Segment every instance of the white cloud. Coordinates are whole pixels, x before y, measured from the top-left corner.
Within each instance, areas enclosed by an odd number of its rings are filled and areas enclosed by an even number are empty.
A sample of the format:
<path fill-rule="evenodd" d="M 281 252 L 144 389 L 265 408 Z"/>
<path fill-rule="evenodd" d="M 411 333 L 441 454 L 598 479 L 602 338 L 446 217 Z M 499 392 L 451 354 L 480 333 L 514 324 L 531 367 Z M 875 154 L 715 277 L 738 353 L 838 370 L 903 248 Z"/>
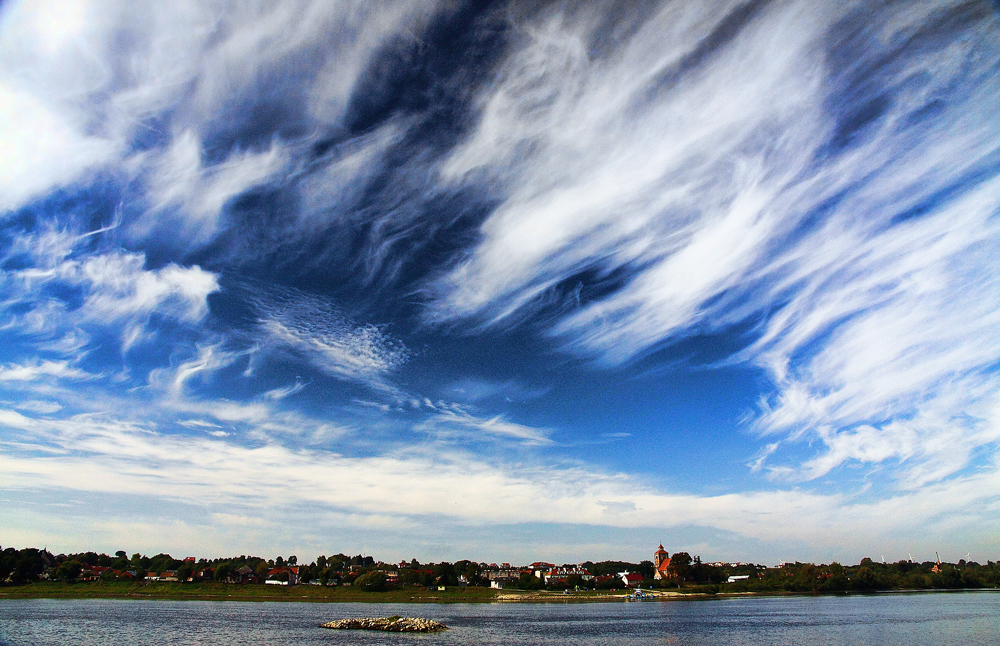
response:
<path fill-rule="evenodd" d="M 665 3 L 616 47 L 594 54 L 596 16 L 586 9 L 549 13 L 523 25 L 494 82 L 481 93 L 478 124 L 440 170 L 445 181 L 488 189 L 502 201 L 482 227 L 479 245 L 430 286 L 432 322 L 470 320 L 495 325 L 557 304 L 552 332 L 572 352 L 619 365 L 693 333 L 725 333 L 738 324 L 757 322 L 758 341 L 734 359 L 766 367 L 777 390 L 764 404 L 756 427 L 785 437 L 765 461 L 779 460 L 780 447 L 798 440 L 819 440 L 820 453 L 799 466 L 774 466 L 773 472 L 814 479 L 849 461 L 901 465 L 897 477 L 906 488 L 946 477 L 966 468 L 980 446 L 995 451 L 996 439 L 980 427 L 1000 383 L 998 230 L 1000 184 L 985 179 L 1000 148 L 1000 131 L 991 116 L 1000 87 L 994 73 L 1000 50 L 978 34 L 995 33 L 996 21 L 984 14 L 964 41 L 933 32 L 951 3 L 928 4 L 913 12 L 891 7 L 854 14 L 854 7 L 801 3 L 765 4 L 727 41 L 714 34 L 740 3 Z M 835 151 L 864 100 L 885 99 L 885 113 L 855 133 L 851 145 Z M 621 275 L 617 287 L 587 301 L 584 274 L 607 280 Z M 863 48 L 850 40 L 848 24 L 877 35 Z M 559 293 L 557 286 L 579 279 L 575 293 Z M 939 113 L 919 112 L 940 97 Z M 912 50 L 892 50 L 898 43 L 918 43 Z"/>
<path fill-rule="evenodd" d="M 279 401 L 284 399 L 301 391 L 305 388 L 305 383 L 297 382 L 288 386 L 270 390 L 262 395 L 266 398 L 275 401 Z"/>
<path fill-rule="evenodd" d="M 431 406 L 437 413 L 415 427 L 418 430 L 434 434 L 443 438 L 459 438 L 466 441 L 477 441 L 503 439 L 518 441 L 528 445 L 552 444 L 550 429 L 534 428 L 509 421 L 502 416 L 487 418 L 479 417 L 460 410 L 442 410 L 432 405 Z"/>
<path fill-rule="evenodd" d="M 263 331 L 268 334 L 271 342 L 289 347 L 302 353 L 321 369 L 334 376 L 366 382 L 376 382 L 386 373 L 400 364 L 405 356 L 404 352 L 386 345 L 388 339 L 377 327 L 369 325 L 335 334 L 313 335 L 301 329 L 297 329 L 279 321 L 265 321 L 262 325 Z"/>
<path fill-rule="evenodd" d="M 201 139 L 230 126 L 220 113 L 243 120 L 254 106 L 233 106 L 267 86 L 261 93 L 286 92 L 283 103 L 300 106 L 305 130 L 339 125 L 357 78 L 387 39 L 407 29 L 420 29 L 433 13 L 436 2 L 413 0 L 378 5 L 361 1 L 331 3 L 320 0 L 292 0 L 280 3 L 173 2 L 48 0 L 5 5 L 0 37 L 0 209 L 15 209 L 49 190 L 75 182 L 89 182 L 88 172 L 107 169 L 148 182 L 152 211 L 126 229 L 136 238 L 152 235 L 162 226 L 179 226 L 192 247 L 207 243 L 220 229 L 220 213 L 228 200 L 273 178 L 288 162 L 288 150 L 275 140 L 268 149 L 233 151 L 223 161 L 207 162 Z M 135 143 L 151 136 L 170 141 L 135 153 Z"/>
<path fill-rule="evenodd" d="M 199 419 L 190 419 L 188 420 L 182 420 L 177 422 L 178 424 L 187 428 L 198 429 L 218 429 L 220 425 Z"/>
<path fill-rule="evenodd" d="M 20 382 L 35 381 L 45 377 L 54 377 L 60 379 L 80 380 L 91 379 L 97 376 L 73 366 L 64 361 L 37 361 L 30 364 L 11 364 L 4 366 L 0 366 L 0 382 Z"/>
<path fill-rule="evenodd" d="M 85 285 L 89 290 L 84 306 L 85 315 L 94 319 L 123 318 L 148 315 L 154 312 L 172 315 L 181 320 L 199 321 L 208 313 L 207 296 L 219 289 L 216 275 L 197 266 L 184 268 L 174 264 L 155 270 L 146 270 L 144 255 L 116 253 L 90 257 L 78 262 L 70 261 L 60 267 L 60 273 L 65 280 Z"/>
<path fill-rule="evenodd" d="M 174 397 L 181 397 L 184 393 L 185 385 L 196 378 L 210 378 L 215 372 L 232 364 L 239 354 L 222 350 L 219 345 L 205 345 L 198 348 L 196 357 L 184 362 L 170 370 L 158 370 L 151 373 L 150 380 L 152 384 L 165 386 L 166 390 Z"/>
<path fill-rule="evenodd" d="M 33 400 L 27 400 L 11 404 L 16 408 L 23 411 L 43 414 L 51 414 L 56 413 L 63 409 L 63 405 L 53 401 Z"/>
<path fill-rule="evenodd" d="M 18 429 L 17 442 L 0 429 L 0 486 L 10 489 L 116 494 L 125 492 L 154 501 L 246 509 L 301 508 L 308 518 L 324 508 L 363 517 L 399 516 L 419 525 L 448 517 L 461 525 L 559 523 L 627 528 L 694 526 L 712 528 L 765 541 L 801 542 L 812 546 L 863 545 L 871 527 L 879 527 L 879 536 L 904 537 L 918 526 L 931 533 L 978 517 L 979 526 L 1000 493 L 1000 471 L 995 464 L 977 474 L 874 501 L 788 490 L 709 496 L 664 493 L 629 476 L 561 465 L 498 466 L 469 455 L 436 452 L 432 457 L 412 450 L 396 457 L 351 457 L 325 451 L 288 449 L 273 443 L 249 448 L 216 439 L 155 434 L 140 426 L 87 415 L 58 421 L 30 419 L 12 411 L 0 411 L 0 428 Z M 63 455 L 51 457 L 50 447 L 58 448 Z"/>
<path fill-rule="evenodd" d="M 131 233 L 138 238 L 147 238 L 156 227 L 170 226 L 181 227 L 184 232 L 182 239 L 191 249 L 211 241 L 219 230 L 224 207 L 229 200 L 252 188 L 270 182 L 288 163 L 287 151 L 277 142 L 273 142 L 269 150 L 260 153 L 246 152 L 234 152 L 224 161 L 209 167 L 204 166 L 202 145 L 193 130 L 185 130 L 176 137 L 172 145 L 159 156 L 149 172 L 149 198 L 153 204 L 153 210 L 130 226 Z M 179 218 L 168 212 L 172 209 L 179 209 Z"/>
<path fill-rule="evenodd" d="M 77 243 L 85 237 L 60 231 L 59 234 L 31 236 L 16 243 L 15 249 L 22 248 L 35 256 L 39 266 L 7 273 L 0 272 L 0 285 L 8 299 L 0 305 L 9 319 L 8 327 L 16 327 L 35 333 L 44 333 L 57 339 L 45 345 L 47 349 L 76 356 L 91 342 L 87 327 L 119 324 L 123 347 L 127 349 L 150 336 L 145 326 L 152 315 L 166 316 L 185 323 L 199 323 L 209 312 L 207 296 L 219 289 L 216 275 L 197 266 L 185 267 L 172 263 L 158 269 L 145 269 L 145 254 L 116 251 L 74 258 L 68 257 Z M 47 285 L 79 289 L 83 304 L 72 308 L 64 301 L 45 295 Z"/>
<path fill-rule="evenodd" d="M 47 191 L 73 182 L 87 171 L 101 167 L 111 162 L 119 149 L 115 142 L 86 134 L 82 124 L 75 123 L 72 116 L 62 114 L 25 91 L 7 86 L 0 77 L 0 179 L 0 211 L 12 210 Z"/>
<path fill-rule="evenodd" d="M 383 391 L 395 391 L 385 378 L 408 360 L 410 352 L 402 343 L 391 336 L 382 327 L 372 324 L 359 324 L 346 317 L 327 301 L 299 290 L 286 290 L 288 293 L 258 294 L 247 294 L 259 313 L 260 346 L 258 350 L 265 352 L 280 350 L 291 351 L 308 360 L 313 366 L 334 377 L 359 382 Z"/>
<path fill-rule="evenodd" d="M 695 70 L 652 97 L 650 86 L 673 69 L 727 13 L 724 6 L 666 4 L 633 38 L 605 58 L 590 60 L 585 43 L 593 39 L 594 19 L 553 18 L 525 29 L 524 42 L 503 65 L 506 72 L 482 100 L 484 110 L 474 134 L 444 168 L 444 176 L 455 181 L 487 175 L 499 180 L 507 200 L 483 225 L 483 239 L 473 255 L 438 284 L 440 299 L 433 317 L 448 318 L 475 315 L 498 321 L 528 306 L 554 284 L 593 266 L 606 273 L 631 265 L 648 267 L 629 288 L 565 321 L 560 331 L 578 334 L 593 349 L 623 360 L 692 321 L 701 303 L 741 274 L 764 251 L 757 245 L 775 230 L 768 203 L 808 162 L 811 152 L 804 145 L 822 124 L 818 52 L 813 49 L 821 24 L 803 21 L 795 8 L 773 9 L 718 56 L 708 71 Z M 771 142 L 778 150 L 759 149 L 755 142 L 781 122 L 784 136 Z M 770 158 L 782 160 L 778 168 L 768 163 Z"/>

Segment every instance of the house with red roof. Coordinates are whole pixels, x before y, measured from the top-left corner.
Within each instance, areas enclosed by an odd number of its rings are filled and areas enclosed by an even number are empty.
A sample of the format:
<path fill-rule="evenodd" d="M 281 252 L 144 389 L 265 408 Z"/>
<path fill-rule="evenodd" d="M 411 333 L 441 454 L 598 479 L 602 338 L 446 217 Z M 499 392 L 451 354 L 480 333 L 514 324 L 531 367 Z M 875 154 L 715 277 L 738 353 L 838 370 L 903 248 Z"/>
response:
<path fill-rule="evenodd" d="M 565 583 L 568 577 L 576 575 L 585 581 L 595 578 L 589 571 L 584 568 L 573 565 L 572 566 L 556 567 L 552 568 L 546 573 L 542 577 L 546 585 L 557 583 Z"/>
<path fill-rule="evenodd" d="M 84 565 L 81 570 L 78 580 L 83 581 L 97 581 L 101 579 L 104 574 L 112 569 L 109 567 L 94 565 Z"/>
<path fill-rule="evenodd" d="M 299 582 L 299 569 L 296 565 L 291 567 L 285 566 L 281 566 L 270 569 L 266 577 L 265 584 L 276 585 L 297 585 Z"/>

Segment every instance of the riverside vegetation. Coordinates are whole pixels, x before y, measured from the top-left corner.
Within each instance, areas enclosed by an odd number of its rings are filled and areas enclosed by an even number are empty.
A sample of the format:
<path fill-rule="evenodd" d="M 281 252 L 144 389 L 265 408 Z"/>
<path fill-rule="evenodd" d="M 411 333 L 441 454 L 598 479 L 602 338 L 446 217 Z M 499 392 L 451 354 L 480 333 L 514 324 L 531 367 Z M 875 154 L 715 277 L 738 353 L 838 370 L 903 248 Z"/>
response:
<path fill-rule="evenodd" d="M 577 600 L 619 598 L 626 586 L 618 575 L 624 572 L 638 573 L 643 579 L 638 585 L 670 596 L 739 593 L 813 593 L 855 591 L 1000 588 L 1000 563 L 990 561 L 985 564 L 962 560 L 957 563 L 913 562 L 878 563 L 866 558 L 857 565 L 790 563 L 773 568 L 755 564 L 708 564 L 681 551 L 672 557 L 673 577 L 652 581 L 653 565 L 649 560 L 636 563 L 617 561 L 587 562 L 561 568 L 588 573 L 586 577 L 575 574 L 544 580 L 540 568 L 560 569 L 551 564 L 537 563 L 519 568 L 471 561 L 420 563 L 416 559 L 398 564 L 381 563 L 370 556 L 321 556 L 306 565 L 293 556 L 270 559 L 247 555 L 213 559 L 176 559 L 167 553 L 149 557 L 137 553 L 128 558 L 123 550 L 112 556 L 93 552 L 54 555 L 46 550 L 6 548 L 0 551 L 0 598 L 50 597 L 55 598 L 154 598 L 316 601 L 463 602 L 564 599 L 569 590 Z M 502 567 L 507 576 L 502 591 L 489 587 Z"/>

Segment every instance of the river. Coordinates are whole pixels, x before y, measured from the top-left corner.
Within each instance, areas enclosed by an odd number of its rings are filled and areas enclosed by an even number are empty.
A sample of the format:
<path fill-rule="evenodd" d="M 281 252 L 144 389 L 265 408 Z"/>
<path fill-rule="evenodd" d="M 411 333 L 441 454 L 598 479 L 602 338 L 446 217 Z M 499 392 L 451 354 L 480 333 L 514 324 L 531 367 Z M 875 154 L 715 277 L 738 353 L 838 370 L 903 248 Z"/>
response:
<path fill-rule="evenodd" d="M 757 597 L 693 601 L 561 604 L 352 604 L 95 600 L 0 600 L 0 646 L 218 645 L 233 646 L 268 644 L 312 645 L 361 644 L 483 645 L 492 644 L 615 646 L 637 644 L 700 646 L 772 645 L 943 646 L 995 646 L 1000 638 L 1000 592 L 968 592 L 837 596 Z M 442 621 L 453 628 L 441 634 L 419 635 L 334 631 L 318 628 L 320 622 L 346 617 L 387 615 L 422 616 Z"/>

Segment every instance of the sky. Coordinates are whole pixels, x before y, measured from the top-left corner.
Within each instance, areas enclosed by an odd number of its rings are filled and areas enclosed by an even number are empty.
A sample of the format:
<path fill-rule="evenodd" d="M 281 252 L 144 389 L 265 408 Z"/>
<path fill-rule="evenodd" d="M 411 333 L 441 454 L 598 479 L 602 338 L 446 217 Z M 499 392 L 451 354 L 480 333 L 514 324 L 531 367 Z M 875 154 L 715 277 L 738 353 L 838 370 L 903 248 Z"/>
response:
<path fill-rule="evenodd" d="M 988 1 L 637 1 L 287 0 L 273 1 L 9 0 L 0 4 L 0 546 L 197 556 L 364 553 L 388 560 L 575 561 L 650 559 L 658 544 L 712 561 L 812 561 L 1000 559 L 1000 3 Z"/>

